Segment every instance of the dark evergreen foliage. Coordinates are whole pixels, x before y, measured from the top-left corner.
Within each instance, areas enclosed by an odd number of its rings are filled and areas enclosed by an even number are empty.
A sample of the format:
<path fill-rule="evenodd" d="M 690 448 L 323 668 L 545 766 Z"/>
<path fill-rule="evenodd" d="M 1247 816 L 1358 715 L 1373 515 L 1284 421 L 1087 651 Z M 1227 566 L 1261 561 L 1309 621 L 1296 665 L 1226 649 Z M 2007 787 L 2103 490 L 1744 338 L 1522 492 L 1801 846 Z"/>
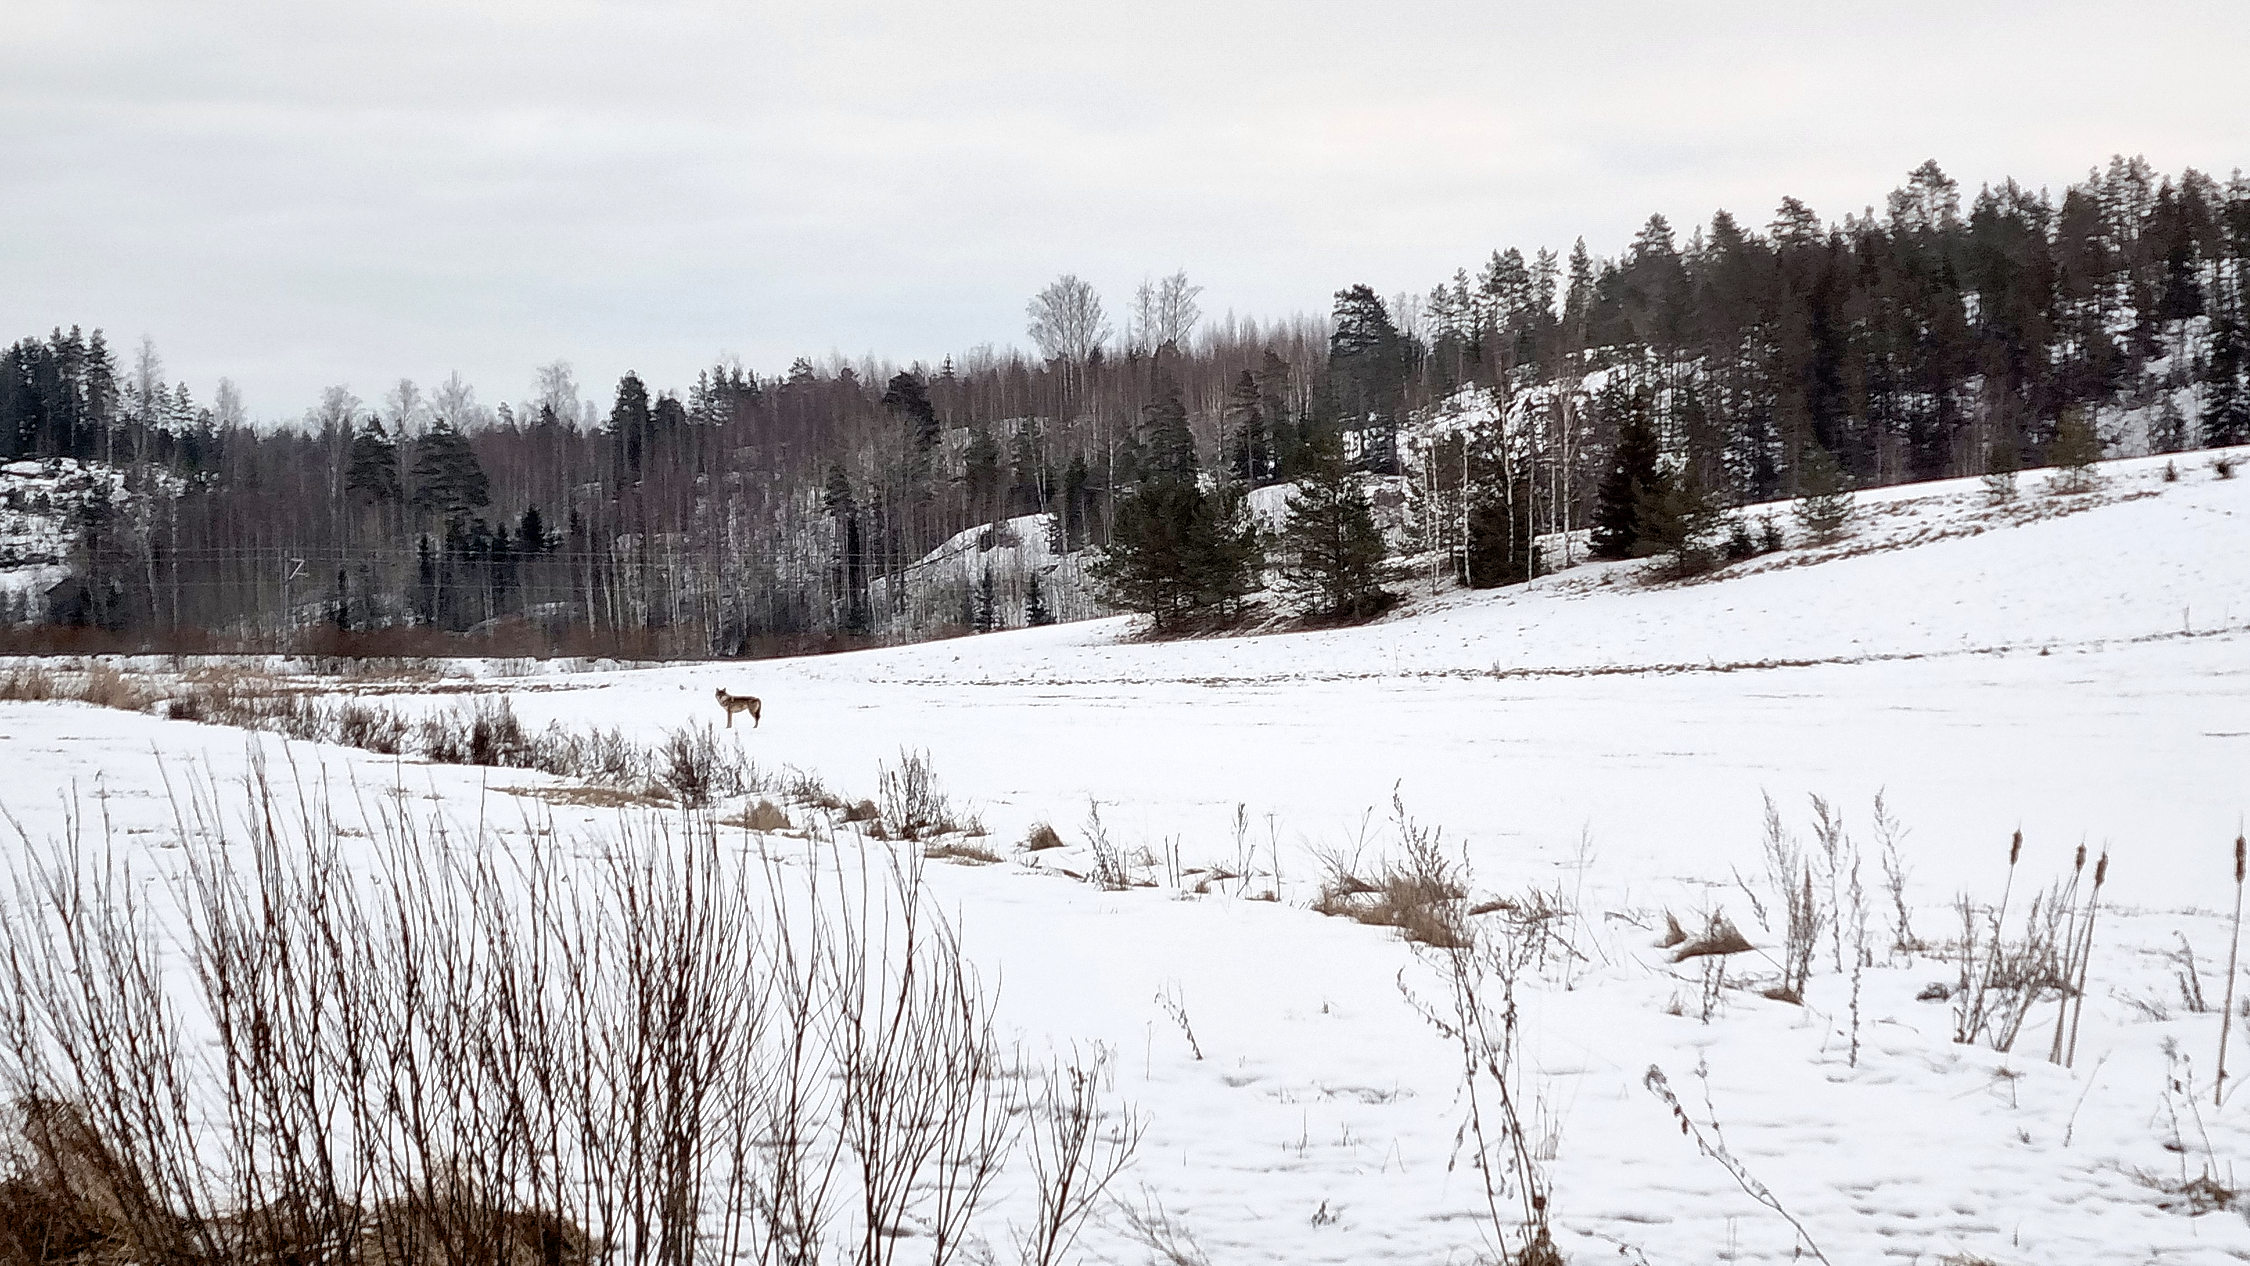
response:
<path fill-rule="evenodd" d="M 1281 534 L 1282 585 L 1303 611 L 1324 617 L 1359 618 L 1379 613 L 1395 596 L 1385 589 L 1385 547 L 1363 489 L 1344 457 L 1340 435 L 1324 429 L 1307 438 L 1307 471 L 1287 501 L 1287 519 Z"/>
<path fill-rule="evenodd" d="M 439 421 L 417 440 L 414 447 L 412 504 L 417 511 L 450 525 L 490 503 L 490 482 L 468 438 L 447 422 Z"/>
<path fill-rule="evenodd" d="M 1253 590 L 1262 559 L 1254 527 L 1243 512 L 1239 491 L 1224 486 L 1207 492 L 1186 478 L 1160 477 L 1146 481 L 1116 508 L 1109 544 L 1091 572 L 1113 605 L 1151 615 L 1160 630 L 1197 611 L 1232 605 Z"/>
<path fill-rule="evenodd" d="M 1596 558 L 1617 559 L 1632 557 L 1646 533 L 1645 520 L 1664 500 L 1670 483 L 1660 466 L 1660 452 L 1649 414 L 1649 397 L 1645 391 L 1616 388 L 1604 395 L 1603 415 L 1614 423 L 1619 437 L 1597 490 L 1591 545 Z"/>
<path fill-rule="evenodd" d="M 129 511 L 78 527 L 74 582 L 57 609 L 132 630 L 287 630 L 332 602 L 356 630 L 413 620 L 467 629 L 540 612 L 588 637 L 680 654 L 805 644 L 842 632 L 914 637 L 935 596 L 914 597 L 921 559 L 955 532 L 1001 515 L 1051 510 L 1059 548 L 1160 539 L 1164 523 L 1240 521 L 1220 492 L 1178 487 L 1190 470 L 1240 488 L 1320 474 L 1307 438 L 1342 433 L 1363 469 L 1396 468 L 1398 423 L 1458 388 L 1479 388 L 1539 433 L 1510 463 L 1478 457 L 1438 539 L 1475 583 L 1511 576 L 1525 536 L 1596 526 L 1607 554 L 1671 553 L 1689 501 L 1732 505 L 1819 492 L 1831 462 L 1837 491 L 2085 458 L 2088 429 L 2169 450 L 2250 440 L 2250 378 L 2242 302 L 2250 274 L 2250 185 L 2121 158 L 2054 195 L 2004 180 L 1969 189 L 1926 162 L 1869 211 L 1829 220 L 1795 198 L 1690 225 L 1656 215 L 1606 257 L 1581 240 L 1563 251 L 1502 246 L 1415 299 L 1413 333 L 1369 287 L 1345 288 L 1328 327 L 1301 322 L 1201 332 L 1151 356 L 1095 346 L 1067 365 L 984 348 L 937 369 L 800 358 L 772 379 L 720 362 L 674 395 L 629 373 L 598 406 L 543 369 L 533 398 L 484 411 L 452 396 L 448 419 L 369 408 L 337 388 L 298 421 L 249 422 L 237 396 L 191 397 L 150 355 L 120 356 L 100 334 L 67 327 L 0 348 L 0 460 L 106 463 L 126 480 Z M 1167 616 L 1233 600 L 1240 588 L 1193 582 L 1165 600 Z M 1203 533 L 1189 572 L 1239 553 L 1244 533 Z M 549 548 L 533 549 L 522 522 L 534 504 L 567 521 Z"/>

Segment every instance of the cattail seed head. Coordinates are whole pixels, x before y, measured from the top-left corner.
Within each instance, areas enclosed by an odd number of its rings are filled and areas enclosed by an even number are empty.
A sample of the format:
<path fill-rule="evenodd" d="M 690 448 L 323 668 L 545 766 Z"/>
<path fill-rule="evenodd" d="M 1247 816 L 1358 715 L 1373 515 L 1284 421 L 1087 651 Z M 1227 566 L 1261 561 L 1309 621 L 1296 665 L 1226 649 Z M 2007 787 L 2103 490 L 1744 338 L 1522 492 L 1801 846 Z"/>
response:
<path fill-rule="evenodd" d="M 2020 856 L 2023 840 L 2022 830 L 2018 829 L 2013 833 L 2009 858 L 2009 863 L 2011 867 L 2016 865 Z"/>
<path fill-rule="evenodd" d="M 2234 847 L 2235 881 L 2239 887 L 2245 883 L 2245 835 L 2238 834 Z"/>
<path fill-rule="evenodd" d="M 2105 881 L 2109 858 L 2105 851 L 2099 858 L 2095 873 L 2094 885 L 2097 890 L 2102 886 Z"/>
<path fill-rule="evenodd" d="M 2086 858 L 2086 847 L 2083 841 L 2076 847 L 2074 865 L 2074 874 L 2078 873 L 2083 871 Z"/>

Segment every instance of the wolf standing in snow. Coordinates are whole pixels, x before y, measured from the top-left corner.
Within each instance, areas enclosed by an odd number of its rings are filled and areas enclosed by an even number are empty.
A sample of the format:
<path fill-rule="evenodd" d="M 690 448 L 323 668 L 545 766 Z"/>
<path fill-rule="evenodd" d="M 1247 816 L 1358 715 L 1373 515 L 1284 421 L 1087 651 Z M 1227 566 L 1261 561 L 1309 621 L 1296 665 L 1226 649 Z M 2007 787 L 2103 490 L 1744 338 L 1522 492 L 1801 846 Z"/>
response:
<path fill-rule="evenodd" d="M 727 715 L 727 728 L 731 729 L 736 712 L 746 712 L 752 717 L 754 729 L 761 721 L 761 701 L 755 696 L 730 694 L 724 687 L 715 691 L 717 701 Z"/>

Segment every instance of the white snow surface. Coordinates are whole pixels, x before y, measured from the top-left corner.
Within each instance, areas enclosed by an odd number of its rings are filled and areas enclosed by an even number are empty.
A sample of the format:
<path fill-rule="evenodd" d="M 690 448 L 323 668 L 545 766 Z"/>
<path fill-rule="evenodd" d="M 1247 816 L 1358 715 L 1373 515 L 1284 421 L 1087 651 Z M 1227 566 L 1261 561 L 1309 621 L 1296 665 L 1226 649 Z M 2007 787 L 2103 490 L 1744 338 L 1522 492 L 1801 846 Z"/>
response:
<path fill-rule="evenodd" d="M 2224 983 L 2234 841 L 2250 794 L 2250 481 L 2218 479 L 2197 454 L 2108 463 L 2095 493 L 2054 497 L 2032 471 L 2015 502 L 1993 507 L 1978 480 L 1870 492 L 1843 541 L 1756 558 L 1690 584 L 1652 584 L 1641 563 L 1583 565 L 1509 591 L 1420 595 L 1372 626 L 1208 641 L 1145 642 L 1123 617 L 822 658 L 582 673 L 576 666 L 460 665 L 448 688 L 505 692 L 526 722 L 615 725 L 642 737 L 715 716 L 714 686 L 761 695 L 764 724 L 727 735 L 763 764 L 810 770 L 855 799 L 904 748 L 927 751 L 948 794 L 979 812 L 1004 863 L 931 868 L 970 952 L 1000 981 L 1003 1021 L 1031 1044 L 1103 1041 L 1118 1051 L 1116 1086 L 1150 1125 L 1127 1190 L 1147 1189 L 1194 1234 L 1211 1262 L 1471 1262 L 1492 1251 L 1479 1177 L 1462 1145 L 1458 1055 L 1408 1002 L 1428 971 L 1396 933 L 1311 912 L 1323 854 L 1372 864 L 1394 841 L 1386 820 L 1393 792 L 1473 870 L 1473 898 L 1545 888 L 1579 908 L 1578 958 L 1523 991 L 1524 1077 L 1569 1261 L 1798 1261 L 1798 1236 L 1689 1140 L 1642 1080 L 1653 1064 L 1834 1262 L 2235 1262 L 2250 1258 L 2250 1223 L 2240 1211 L 2188 1212 L 2160 1188 L 2210 1169 L 2229 1182 L 2250 1138 L 2250 1097 L 2209 1103 L 2220 1016 L 2185 1005 L 2175 955 L 2183 937 L 2213 1005 Z M 1762 795 L 1803 835 L 1809 794 L 1837 804 L 1868 854 L 1878 929 L 1890 926 L 1868 819 L 1877 791 L 1901 821 L 1914 928 L 1933 944 L 1959 934 L 1954 894 L 1997 899 L 2012 830 L 2026 838 L 2017 893 L 2065 874 L 2081 840 L 2112 858 L 2075 1067 L 2049 1064 L 2050 1001 L 2009 1054 L 1951 1042 L 1951 1006 L 1916 995 L 1957 972 L 1942 950 L 1879 952 L 1865 975 L 1854 1067 L 1847 982 L 1823 945 L 1804 1007 L 1730 987 L 1705 1023 L 1697 964 L 1672 965 L 1654 943 L 1668 911 L 1687 923 L 1722 910 L 1760 947 L 1730 964 L 1740 978 L 1770 977 L 1775 942 L 1737 876 L 1759 890 Z M 239 773 L 248 741 L 373 788 L 399 781 L 459 819 L 506 824 L 529 773 L 430 766 L 72 704 L 0 704 L 1 801 L 33 837 L 62 831 L 68 796 L 101 793 L 118 841 L 162 872 L 170 813 L 159 774 L 187 762 Z M 1078 881 L 1089 800 L 1155 884 L 1115 893 Z M 1145 1260 L 1114 1222 L 1088 1234 L 1087 1260 Z M 421 686 L 356 683 L 405 706 L 451 702 Z M 1012 848 L 1040 820 L 1073 846 L 1032 855 Z M 1250 871 L 1195 893 L 1196 867 Z M 1177 999 L 1201 1057 L 1158 996 Z"/>

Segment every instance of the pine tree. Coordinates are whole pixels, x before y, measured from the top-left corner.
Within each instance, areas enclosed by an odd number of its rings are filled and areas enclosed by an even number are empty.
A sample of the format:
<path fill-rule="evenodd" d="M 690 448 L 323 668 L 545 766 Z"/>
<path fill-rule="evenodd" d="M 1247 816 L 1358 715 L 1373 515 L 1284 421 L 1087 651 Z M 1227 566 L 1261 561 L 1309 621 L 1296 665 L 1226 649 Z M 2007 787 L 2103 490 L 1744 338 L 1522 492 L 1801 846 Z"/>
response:
<path fill-rule="evenodd" d="M 1244 370 L 1230 391 L 1226 409 L 1228 444 L 1228 467 L 1233 478 L 1248 487 L 1264 486 L 1272 469 L 1271 441 L 1267 431 L 1261 394 L 1252 372 Z"/>
<path fill-rule="evenodd" d="M 347 459 L 346 492 L 375 505 L 395 504 L 403 499 L 396 443 L 388 436 L 381 422 L 372 416 L 363 421 L 351 441 Z"/>
<path fill-rule="evenodd" d="M 451 524 L 491 502 L 489 480 L 467 439 L 449 421 L 439 420 L 415 443 L 412 504 L 417 511 Z"/>
<path fill-rule="evenodd" d="M 1377 473 L 1397 473 L 1396 430 L 1409 368 L 1409 351 L 1384 304 L 1367 285 L 1354 285 L 1336 293 L 1330 341 L 1327 384 L 1343 426 L 1362 433 L 1361 464 Z"/>
<path fill-rule="evenodd" d="M 910 372 L 901 372 L 891 379 L 882 398 L 883 406 L 898 416 L 908 429 L 909 442 L 914 452 L 926 456 L 936 449 L 942 434 L 942 427 L 922 379 Z"/>
<path fill-rule="evenodd" d="M 645 384 L 635 372 L 628 372 L 620 379 L 608 425 L 617 479 L 621 485 L 640 481 L 651 443 L 652 425 L 650 397 Z"/>
<path fill-rule="evenodd" d="M 1029 627 L 1042 627 L 1053 624 L 1054 618 L 1047 605 L 1038 573 L 1034 570 L 1027 575 L 1026 618 Z"/>
<path fill-rule="evenodd" d="M 1285 561 L 1280 580 L 1298 606 L 1310 614 L 1340 618 L 1360 618 L 1378 613 L 1396 596 L 1384 589 L 1386 548 L 1363 490 L 1343 456 L 1341 436 L 1325 428 L 1307 439 L 1308 468 L 1286 503 L 1287 518 L 1280 537 Z"/>

